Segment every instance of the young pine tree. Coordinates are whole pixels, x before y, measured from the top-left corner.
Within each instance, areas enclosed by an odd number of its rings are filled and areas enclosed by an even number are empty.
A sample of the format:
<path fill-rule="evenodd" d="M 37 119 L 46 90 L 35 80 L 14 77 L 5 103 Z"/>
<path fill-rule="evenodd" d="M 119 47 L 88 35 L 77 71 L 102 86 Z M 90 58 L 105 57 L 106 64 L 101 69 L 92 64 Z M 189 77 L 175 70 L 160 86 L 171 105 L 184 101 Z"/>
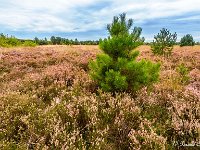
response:
<path fill-rule="evenodd" d="M 124 13 L 119 16 L 120 17 L 115 16 L 112 23 L 107 26 L 108 31 L 110 35 L 107 39 L 101 40 L 99 44 L 100 49 L 105 53 L 98 55 L 95 61 L 91 61 L 89 65 L 90 70 L 90 74 L 93 80 L 96 81 L 99 86 L 103 91 L 114 92 L 135 92 L 144 86 L 149 86 L 153 83 L 157 81 L 159 76 L 159 72 L 160 64 L 153 64 L 152 62 L 144 60 L 138 61 L 136 59 L 140 52 L 133 50 L 144 42 L 144 38 L 140 38 L 141 33 L 143 29 L 136 27 L 130 32 L 131 28 L 133 24 L 133 19 L 126 20 L 126 14 Z"/>
<path fill-rule="evenodd" d="M 151 46 L 151 49 L 154 54 L 159 55 L 170 56 L 172 52 L 173 47 L 175 44 L 177 39 L 177 35 L 175 32 L 174 34 L 170 33 L 170 31 L 164 28 L 160 30 L 160 34 L 159 32 L 155 37 L 154 35 L 154 40 Z"/>

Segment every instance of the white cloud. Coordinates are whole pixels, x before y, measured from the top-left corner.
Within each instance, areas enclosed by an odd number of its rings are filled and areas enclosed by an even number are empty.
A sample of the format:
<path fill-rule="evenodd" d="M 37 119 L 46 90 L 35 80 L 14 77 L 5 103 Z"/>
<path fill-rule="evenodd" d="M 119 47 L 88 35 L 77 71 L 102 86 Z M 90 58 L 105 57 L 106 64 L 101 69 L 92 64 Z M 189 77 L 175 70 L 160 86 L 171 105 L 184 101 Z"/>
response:
<path fill-rule="evenodd" d="M 154 19 L 157 18 L 173 16 L 196 11 L 199 11 L 200 1 L 198 0 L 141 0 L 143 1 L 135 0 L 129 0 L 117 1 L 113 0 L 113 9 L 111 8 L 107 9 L 107 11 L 103 10 L 110 13 L 109 9 L 115 13 L 120 12 L 130 12 L 129 15 L 131 17 L 138 20 Z"/>
<path fill-rule="evenodd" d="M 62 0 L 26 0 L 28 1 L 20 0 L 12 0 L 7 3 L 5 1 L 6 6 L 1 8 L 1 3 L 0 6 L 0 20 L 1 20 L 0 24 L 12 30 L 23 30 L 36 31 L 40 32 L 42 31 L 46 32 L 55 31 L 64 31 L 68 32 L 72 31 L 80 25 L 75 23 L 77 23 L 75 16 L 77 15 L 78 11 L 76 8 L 81 6 L 82 7 L 89 5 L 95 2 L 96 1 L 88 0 L 66 0 L 68 1 Z"/>
<path fill-rule="evenodd" d="M 133 18 L 137 22 L 141 23 L 152 19 L 175 16 L 180 15 L 187 13 L 199 12 L 200 0 L 141 0 L 86 0 L 22 0 L 1 0 L 0 7 L 0 25 L 9 30 L 23 31 L 48 32 L 73 32 L 86 31 L 105 28 L 105 25 L 110 22 L 113 16 L 118 14 L 122 12 L 127 12 L 129 17 Z M 100 3 L 104 3 L 103 7 L 97 10 L 98 4 Z"/>

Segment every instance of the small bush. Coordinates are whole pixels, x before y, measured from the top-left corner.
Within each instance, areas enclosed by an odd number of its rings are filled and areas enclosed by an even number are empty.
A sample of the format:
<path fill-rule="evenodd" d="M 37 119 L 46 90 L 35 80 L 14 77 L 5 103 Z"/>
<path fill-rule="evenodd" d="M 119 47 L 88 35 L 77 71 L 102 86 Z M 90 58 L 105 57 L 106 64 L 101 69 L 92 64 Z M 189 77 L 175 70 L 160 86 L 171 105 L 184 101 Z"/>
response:
<path fill-rule="evenodd" d="M 180 45 L 181 46 L 194 46 L 195 45 L 195 41 L 193 39 L 192 35 L 189 34 L 185 35 L 185 36 L 181 38 Z"/>
<path fill-rule="evenodd" d="M 16 38 L 12 36 L 10 37 L 6 37 L 5 35 L 1 34 L 0 37 L 0 47 L 6 47 L 19 46 L 21 43 L 21 41 Z"/>
<path fill-rule="evenodd" d="M 136 61 L 136 57 L 139 55 L 139 51 L 132 50 L 142 44 L 144 39 L 140 37 L 142 29 L 138 27 L 133 28 L 135 29 L 130 34 L 129 30 L 131 29 L 133 23 L 132 19 L 126 20 L 126 15 L 122 13 L 119 17 L 115 16 L 112 23 L 107 26 L 108 32 L 109 30 L 110 35 L 107 39 L 101 40 L 99 45 L 101 49 L 102 49 L 104 53 L 97 56 L 96 61 L 90 62 L 89 66 L 90 70 L 90 74 L 93 80 L 95 80 L 100 87 L 103 91 L 112 92 L 124 92 L 122 91 L 130 92 L 134 92 L 144 86 L 149 86 L 158 80 L 160 64 L 154 64 L 149 61 L 144 60 Z"/>
<path fill-rule="evenodd" d="M 160 33 L 159 33 L 155 36 L 154 37 L 155 40 L 153 42 L 151 46 L 151 49 L 154 54 L 158 55 L 162 55 L 167 56 L 171 55 L 173 47 L 173 45 L 175 45 L 177 39 L 177 35 L 175 32 L 174 34 L 170 33 L 170 31 L 164 28 L 160 30 Z"/>
<path fill-rule="evenodd" d="M 34 47 L 37 45 L 35 42 L 31 41 L 25 41 L 23 44 L 23 46 L 27 46 Z"/>
<path fill-rule="evenodd" d="M 33 47 L 37 45 L 36 43 L 30 40 L 22 40 L 18 39 L 13 36 L 5 36 L 4 34 L 0 34 L 0 47 L 9 47 L 24 46 L 28 46 Z"/>
<path fill-rule="evenodd" d="M 189 75 L 189 71 L 187 67 L 183 64 L 179 65 L 177 68 L 177 72 L 179 73 L 180 77 L 180 83 L 184 84 L 182 85 L 189 83 L 189 78 L 190 80 L 188 73 Z"/>

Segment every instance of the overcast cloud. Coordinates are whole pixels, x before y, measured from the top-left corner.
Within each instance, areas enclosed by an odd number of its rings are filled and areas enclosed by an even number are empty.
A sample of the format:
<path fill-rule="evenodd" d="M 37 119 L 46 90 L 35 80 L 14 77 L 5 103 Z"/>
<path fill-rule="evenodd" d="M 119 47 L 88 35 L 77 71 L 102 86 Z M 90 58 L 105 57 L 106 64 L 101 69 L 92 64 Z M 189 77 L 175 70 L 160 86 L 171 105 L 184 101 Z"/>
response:
<path fill-rule="evenodd" d="M 62 36 L 68 38 L 76 38 L 84 40 L 87 39 L 95 39 L 102 38 L 107 36 L 106 25 L 112 21 L 113 16 L 126 11 L 128 18 L 133 18 L 135 22 L 134 26 L 141 26 L 143 29 L 143 34 L 147 40 L 152 40 L 154 34 L 156 34 L 161 28 L 165 27 L 169 29 L 173 32 L 177 31 L 179 38 L 185 34 L 189 33 L 193 35 L 196 40 L 200 41 L 200 8 L 199 10 L 200 0 L 55 0 L 1 0 L 0 5 L 0 32 L 7 34 L 11 34 L 21 38 L 33 38 L 36 36 L 43 38 L 53 35 Z"/>

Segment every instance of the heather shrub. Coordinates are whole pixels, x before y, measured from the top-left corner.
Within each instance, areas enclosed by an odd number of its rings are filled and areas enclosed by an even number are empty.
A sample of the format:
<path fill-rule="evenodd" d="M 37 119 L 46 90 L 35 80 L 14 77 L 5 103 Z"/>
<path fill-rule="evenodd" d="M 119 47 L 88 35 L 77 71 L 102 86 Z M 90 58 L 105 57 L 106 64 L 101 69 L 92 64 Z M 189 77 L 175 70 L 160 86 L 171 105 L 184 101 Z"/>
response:
<path fill-rule="evenodd" d="M 110 94 L 99 91 L 98 95 L 86 93 L 80 90 L 77 96 L 77 88 L 71 89 L 61 89 L 62 94 L 55 98 L 48 104 L 42 100 L 34 98 L 30 95 L 21 93 L 8 93 L 9 95 L 1 97 L 0 114 L 1 144 L 0 142 L 1 149 L 19 148 L 36 149 L 153 149 L 173 149 L 178 148 L 184 144 L 191 143 L 198 143 L 199 137 L 199 133 L 198 129 L 199 123 L 199 102 L 197 98 L 191 95 L 184 93 L 175 93 L 169 94 L 165 97 L 160 93 L 148 95 L 144 88 L 135 100 L 131 96 L 126 94 L 118 94 L 114 97 Z"/>
<path fill-rule="evenodd" d="M 173 46 L 174 45 L 175 45 L 177 39 L 177 35 L 175 32 L 174 34 L 170 33 L 170 31 L 164 28 L 160 30 L 160 33 L 159 33 L 155 36 L 154 37 L 153 43 L 151 45 L 151 49 L 154 54 L 159 55 L 170 56 L 172 52 Z"/>
<path fill-rule="evenodd" d="M 107 39 L 101 40 L 99 46 L 101 50 L 105 53 L 98 55 L 95 61 L 91 61 L 89 65 L 90 70 L 90 74 L 93 80 L 96 81 L 99 86 L 103 91 L 112 92 L 121 92 L 125 91 L 130 92 L 134 92 L 143 87 L 144 86 L 149 86 L 158 80 L 160 64 L 154 64 L 151 62 L 146 60 L 136 61 L 136 59 L 139 54 L 139 52 L 133 49 L 137 47 L 143 43 L 140 37 L 142 29 L 137 27 L 135 27 L 133 31 L 129 32 L 131 28 L 133 23 L 133 19 L 126 20 L 126 14 L 121 14 L 119 17 L 115 16 L 112 23 L 107 26 L 108 31 L 110 35 Z"/>
<path fill-rule="evenodd" d="M 135 63 L 143 58 L 155 61 L 162 61 L 162 65 L 160 77 L 160 81 L 151 87 L 151 93 L 146 87 L 136 91 L 137 97 L 125 92 L 115 92 L 115 94 L 98 89 L 93 81 L 89 77 L 87 70 L 83 67 L 88 63 L 89 59 L 95 59 L 96 54 L 99 54 L 97 47 L 91 47 L 80 46 L 72 47 L 56 46 L 56 49 L 48 47 L 3 49 L 0 62 L 0 149 L 4 150 L 11 149 L 90 149 L 122 150 L 133 149 L 152 150 L 163 149 L 199 149 L 198 145 L 200 140 L 200 111 L 200 104 L 198 92 L 199 82 L 198 69 L 200 64 L 198 60 L 199 49 L 190 49 L 186 48 L 184 52 L 177 46 L 171 60 L 151 55 L 150 47 L 146 46 L 140 47 L 141 51 L 141 55 L 135 59 Z M 191 68 L 194 72 L 190 76 L 195 78 L 195 80 L 189 80 L 186 86 L 181 82 L 182 76 L 187 75 Z M 124 64 L 124 59 L 120 58 L 120 63 L 116 63 L 118 68 Z M 113 69 L 112 74 L 118 76 L 119 74 Z M 134 70 L 140 70 L 142 64 Z M 131 54 L 137 55 L 134 49 Z M 100 61 L 100 65 L 104 65 L 104 61 Z M 182 88 L 175 88 L 176 84 Z M 180 61 L 186 63 L 179 65 Z M 110 75 L 108 81 L 113 79 Z M 64 48 L 70 48 L 67 52 Z M 106 57 L 106 60 L 114 60 Z M 186 145 L 190 144 L 189 148 Z"/>
<path fill-rule="evenodd" d="M 168 143 L 173 145 L 174 147 L 178 148 L 183 147 L 188 144 L 193 144 L 195 150 L 198 146 L 200 138 L 199 125 L 199 118 L 200 118 L 199 114 L 200 108 L 199 98 L 189 93 L 178 93 L 180 92 L 176 93 L 170 97 L 169 97 L 171 108 L 169 106 L 169 110 L 171 115 L 171 127 L 167 127 L 166 133 L 168 138 Z"/>
<path fill-rule="evenodd" d="M 195 44 L 195 42 L 192 36 L 193 35 L 188 34 L 184 36 L 183 36 L 180 41 L 180 46 L 194 46 Z"/>

